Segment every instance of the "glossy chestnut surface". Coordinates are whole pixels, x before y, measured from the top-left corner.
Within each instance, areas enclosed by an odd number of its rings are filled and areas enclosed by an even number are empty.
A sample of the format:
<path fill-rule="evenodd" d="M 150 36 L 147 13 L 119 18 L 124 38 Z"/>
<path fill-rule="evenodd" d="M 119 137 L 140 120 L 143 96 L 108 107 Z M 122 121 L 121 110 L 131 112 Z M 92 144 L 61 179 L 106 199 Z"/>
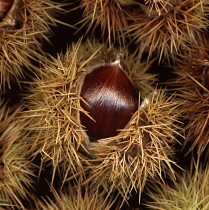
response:
<path fill-rule="evenodd" d="M 119 133 L 118 129 L 122 129 L 125 127 L 135 111 L 137 110 L 138 104 L 138 94 L 134 86 L 131 82 L 118 63 L 111 63 L 111 64 L 94 69 L 91 73 L 87 74 L 81 89 L 81 95 L 88 104 L 88 105 L 81 101 L 81 105 L 89 114 L 95 121 L 94 121 L 87 116 L 81 112 L 80 118 L 81 122 L 86 128 L 86 132 L 90 139 L 90 140 L 95 141 L 99 139 L 115 136 Z"/>
<path fill-rule="evenodd" d="M 1 20 L 6 16 L 8 12 L 11 8 L 14 2 L 14 0 L 0 0 L 0 20 Z"/>

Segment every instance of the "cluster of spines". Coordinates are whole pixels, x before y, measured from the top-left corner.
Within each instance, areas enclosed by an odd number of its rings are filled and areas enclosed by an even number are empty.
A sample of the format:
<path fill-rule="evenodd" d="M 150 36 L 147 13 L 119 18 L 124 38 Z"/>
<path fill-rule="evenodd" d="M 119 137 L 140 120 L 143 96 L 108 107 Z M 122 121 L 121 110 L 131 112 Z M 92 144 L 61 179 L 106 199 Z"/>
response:
<path fill-rule="evenodd" d="M 175 111 L 177 104 L 172 101 L 172 98 L 167 98 L 163 90 L 155 91 L 152 85 L 155 75 L 146 73 L 152 62 L 148 64 L 141 63 L 137 58 L 126 53 L 121 58 L 121 63 L 127 65 L 127 72 L 133 80 L 140 92 L 141 99 L 139 101 L 138 110 L 133 116 L 126 127 L 122 129 L 119 135 L 94 142 L 90 142 L 85 135 L 85 129 L 82 125 L 78 117 L 80 112 L 87 114 L 80 105 L 80 101 L 83 100 L 79 95 L 79 91 L 82 83 L 81 79 L 83 74 L 85 74 L 87 66 L 95 66 L 103 60 L 108 60 L 109 55 L 112 50 L 107 52 L 108 57 L 103 57 L 105 46 L 94 44 L 88 41 L 86 44 L 79 42 L 68 49 L 66 53 L 55 58 L 49 58 L 47 63 L 42 68 L 35 82 L 31 83 L 30 94 L 25 100 L 28 105 L 28 110 L 24 112 L 23 117 L 30 120 L 30 125 L 25 129 L 31 134 L 28 139 L 28 144 L 31 145 L 30 150 L 27 151 L 28 155 L 34 157 L 42 153 L 42 163 L 40 167 L 40 173 L 48 163 L 53 166 L 51 185 L 52 186 L 55 175 L 59 174 L 64 185 L 68 181 L 76 180 L 77 184 L 91 184 L 103 187 L 109 196 L 117 190 L 119 191 L 124 201 L 129 199 L 132 189 L 141 192 L 148 176 L 162 175 L 167 168 L 172 171 L 172 167 L 175 163 L 172 157 L 174 154 L 173 147 L 177 142 L 176 135 L 180 135 L 177 119 L 178 115 Z"/>
<path fill-rule="evenodd" d="M 36 204 L 35 205 L 37 210 L 41 210 L 48 209 L 50 210 L 71 209 L 88 210 L 93 209 L 98 210 L 100 209 L 109 210 L 113 208 L 118 209 L 118 205 L 116 202 L 117 195 L 115 198 L 113 196 L 111 199 L 106 197 L 106 193 L 100 187 L 96 186 L 91 186 L 87 185 L 83 187 L 81 186 L 77 186 L 75 187 L 68 185 L 66 189 L 59 191 L 57 191 L 54 187 L 52 191 L 54 199 L 49 198 L 44 200 L 44 201 L 37 200 Z"/>
<path fill-rule="evenodd" d="M 209 173 L 208 166 L 205 167 L 200 161 L 200 159 L 196 160 L 193 158 L 189 167 L 176 174 L 176 178 L 170 177 L 169 182 L 165 183 L 159 180 L 154 183 L 152 182 L 148 189 L 147 193 L 150 197 L 152 201 L 147 201 L 146 206 L 148 206 L 148 209 L 174 210 L 180 209 L 185 210 L 189 209 L 193 210 L 200 209 L 205 210 L 209 208 L 209 198 L 208 194 L 209 190 L 208 177 Z"/>
<path fill-rule="evenodd" d="M 181 119 L 187 121 L 184 126 L 185 134 L 184 147 L 186 147 L 189 152 L 193 151 L 197 146 L 198 150 L 198 154 L 201 155 L 207 149 L 209 141 L 208 124 L 209 126 L 208 115 L 208 109 L 209 105 L 208 96 L 209 91 L 207 85 L 208 79 L 207 75 L 208 69 L 207 60 L 208 62 L 207 46 L 205 43 L 205 48 L 202 46 L 200 46 L 195 50 L 184 56 L 182 60 L 178 59 L 175 66 L 173 67 L 173 71 L 176 75 L 176 79 L 168 82 L 168 85 L 176 90 L 176 100 L 182 105 L 178 107 L 181 112 Z M 207 150 L 206 153 L 208 154 Z"/>
<path fill-rule="evenodd" d="M 201 40 L 198 38 L 207 30 L 208 22 L 207 18 L 208 10 L 207 1 L 202 1 L 198 0 L 194 1 L 154 1 L 154 0 L 137 3 L 137 1 L 122 1 L 116 0 L 112 1 L 104 0 L 101 1 L 97 0 L 83 0 L 79 7 L 84 8 L 83 17 L 80 22 L 84 24 L 81 27 L 87 26 L 88 30 L 96 31 L 96 26 L 101 27 L 102 37 L 110 43 L 118 43 L 122 47 L 127 47 L 131 41 L 133 47 L 140 56 L 144 54 L 150 59 L 157 56 L 160 61 L 168 61 L 172 60 L 180 54 L 184 54 L 184 51 L 191 51 L 193 47 L 192 47 L 191 43 L 200 44 Z"/>
<path fill-rule="evenodd" d="M 7 103 L 1 103 L 0 110 L 1 110 L 0 119 L 0 131 L 1 135 L 0 140 L 0 199 L 0 206 L 10 209 L 24 209 L 24 199 L 28 199 L 30 194 L 30 190 L 29 189 L 32 185 L 34 173 L 35 168 L 30 160 L 29 161 L 27 155 L 25 152 L 28 148 L 26 140 L 27 140 L 27 135 L 24 131 L 25 126 L 27 126 L 27 122 L 23 120 L 20 116 L 20 112 L 22 111 L 22 107 L 18 108 L 17 107 L 9 108 Z"/>
<path fill-rule="evenodd" d="M 6 17 L 1 20 L 0 25 L 0 37 L 1 44 L 0 57 L 0 85 L 3 90 L 7 87 L 11 88 L 13 83 L 17 83 L 21 86 L 21 80 L 27 76 L 27 72 L 30 68 L 33 72 L 36 70 L 35 63 L 40 61 L 44 59 L 44 52 L 42 46 L 43 41 L 49 41 L 49 37 L 51 34 L 51 26 L 55 25 L 59 22 L 55 17 L 58 12 L 65 11 L 62 8 L 63 4 L 59 4 L 50 0 L 45 1 L 41 0 L 34 1 L 34 0 L 27 1 L 23 0 L 19 1 L 18 0 L 13 2 L 11 10 L 7 13 Z"/>

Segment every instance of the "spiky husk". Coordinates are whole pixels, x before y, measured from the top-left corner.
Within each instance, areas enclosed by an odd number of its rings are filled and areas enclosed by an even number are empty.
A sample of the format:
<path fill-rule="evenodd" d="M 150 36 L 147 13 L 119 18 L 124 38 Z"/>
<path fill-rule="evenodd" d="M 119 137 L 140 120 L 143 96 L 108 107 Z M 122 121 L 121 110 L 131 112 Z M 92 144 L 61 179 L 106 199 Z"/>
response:
<path fill-rule="evenodd" d="M 49 36 L 51 33 L 50 26 L 55 25 L 58 21 L 55 17 L 55 13 L 63 11 L 62 4 L 54 2 L 50 0 L 15 0 L 13 7 L 14 7 L 0 23 L 0 63 L 0 77 L 1 75 L 0 84 L 0 88 L 4 88 L 7 84 L 10 88 L 10 84 L 14 79 L 17 83 L 24 77 L 26 69 L 31 69 L 35 70 L 34 65 L 32 60 L 39 60 L 43 58 L 43 53 L 41 48 L 41 44 L 43 40 L 49 41 Z"/>
<path fill-rule="evenodd" d="M 70 186 L 66 189 L 60 192 L 59 192 L 54 189 L 53 190 L 53 198 L 51 199 L 49 198 L 45 200 L 45 202 L 40 201 L 40 200 L 36 202 L 36 210 L 46 210 L 44 209 L 53 210 L 70 210 L 74 209 L 85 210 L 98 210 L 102 209 L 106 210 L 110 210 L 113 205 L 115 201 L 115 200 L 114 196 L 112 199 L 106 197 L 105 195 L 106 193 L 96 186 L 92 187 L 91 187 L 87 185 L 83 187 L 79 186 L 74 187 Z"/>
<path fill-rule="evenodd" d="M 100 140 L 95 143 L 90 142 L 79 119 L 79 112 L 83 112 L 88 115 L 80 106 L 80 100 L 84 100 L 79 95 L 79 91 L 82 83 L 81 79 L 83 75 L 87 74 L 89 67 L 95 67 L 115 59 L 114 50 L 110 50 L 103 46 L 97 46 L 88 42 L 81 47 L 80 41 L 77 45 L 73 45 L 64 55 L 47 63 L 44 68 L 40 70 L 41 74 L 29 90 L 34 93 L 27 98 L 29 102 L 28 110 L 25 114 L 25 118 L 30 120 L 30 126 L 26 128 L 31 131 L 31 136 L 29 140 L 31 147 L 30 154 L 34 156 L 42 154 L 42 162 L 45 166 L 46 163 L 52 164 L 54 168 L 52 176 L 52 182 L 56 171 L 61 175 L 63 183 L 70 180 L 78 179 L 80 183 L 92 183 L 95 185 L 103 187 L 109 195 L 117 189 L 126 201 L 129 197 L 133 188 L 139 193 L 143 188 L 148 175 L 153 176 L 157 174 L 161 176 L 166 169 L 172 171 L 172 164 L 175 164 L 170 157 L 174 153 L 172 145 L 177 141 L 175 137 L 178 133 L 177 114 L 175 111 L 177 104 L 172 101 L 171 98 L 166 99 L 164 92 L 155 92 L 150 85 L 154 76 L 146 73 L 146 69 L 150 66 L 146 64 L 141 64 L 139 59 L 130 55 L 125 53 L 121 58 L 121 65 L 124 64 L 124 68 L 132 79 L 135 85 L 139 90 L 142 101 L 139 105 L 138 111 L 134 115 L 124 130 L 122 129 L 119 135 L 111 138 Z"/>
<path fill-rule="evenodd" d="M 102 33 L 102 37 L 109 42 L 110 45 L 114 44 L 114 42 L 118 42 L 120 46 L 124 46 L 125 42 L 124 27 L 125 29 L 128 25 L 128 18 L 129 18 L 133 20 L 132 12 L 130 8 L 124 7 L 125 2 L 124 0 L 122 5 L 122 1 L 118 0 L 108 1 L 110 0 L 82 0 L 80 5 L 79 8 L 84 8 L 83 16 L 82 20 L 77 24 L 82 24 L 81 27 L 82 28 L 87 25 L 87 32 L 91 31 L 92 29 L 93 33 L 98 25 L 101 29 Z M 133 1 L 132 1 L 131 5 L 135 4 L 137 2 Z M 130 4 L 128 2 L 126 6 Z M 107 31 L 107 35 L 106 37 L 106 33 Z"/>
<path fill-rule="evenodd" d="M 83 164 L 88 164 L 88 159 L 77 151 L 83 147 L 83 149 L 87 138 L 84 134 L 84 129 L 79 120 L 79 112 L 85 112 L 80 105 L 80 100 L 84 100 L 79 95 L 79 93 L 82 81 L 80 80 L 81 76 L 87 72 L 85 68 L 88 66 L 97 65 L 103 63 L 105 59 L 111 60 L 112 50 L 108 50 L 105 46 L 91 43 L 89 42 L 82 44 L 79 42 L 68 49 L 65 55 L 61 55 L 56 58 L 49 59 L 44 68 L 40 69 L 40 74 L 34 83 L 31 84 L 30 91 L 31 94 L 26 98 L 26 102 L 28 105 L 28 111 L 24 112 L 24 117 L 30 121 L 30 124 L 27 128 L 31 133 L 29 140 L 31 147 L 28 152 L 34 157 L 41 153 L 42 155 L 42 162 L 45 166 L 47 162 L 54 167 L 52 178 L 54 178 L 56 171 L 58 171 L 60 175 L 65 177 L 63 180 L 70 175 L 84 172 Z M 153 91 L 153 89 L 150 85 L 154 80 L 154 76 L 147 73 L 146 72 L 149 66 L 148 64 L 140 64 L 139 60 L 133 57 L 129 57 L 125 52 L 125 56 L 121 59 L 121 63 L 125 63 L 125 68 L 137 87 L 142 89 L 142 97 L 145 93 Z"/>
<path fill-rule="evenodd" d="M 89 170 L 85 173 L 88 174 L 85 184 L 91 181 L 99 186 L 103 186 L 110 194 L 117 189 L 122 196 L 124 200 L 128 200 L 131 195 L 133 188 L 140 196 L 148 176 L 154 178 L 157 174 L 161 177 L 167 170 L 173 173 L 172 164 L 176 164 L 172 159 L 172 155 L 174 155 L 174 145 L 177 141 L 175 136 L 180 132 L 177 121 L 177 114 L 175 111 L 177 104 L 170 99 L 172 98 L 166 99 L 165 92 L 161 92 L 155 92 L 145 99 L 141 106 L 139 106 L 138 110 L 133 116 L 125 129 L 122 129 L 119 135 L 105 139 L 99 140 L 98 143 L 88 143 L 86 148 L 97 157 L 94 160 L 88 159 L 89 165 L 83 167 Z"/>
<path fill-rule="evenodd" d="M 25 152 L 27 149 L 27 136 L 23 131 L 24 126 L 26 126 L 26 122 L 23 122 L 18 116 L 22 108 L 9 108 L 8 105 L 1 102 L 0 109 L 0 206 L 4 209 L 17 209 L 24 209 L 22 198 L 28 198 L 29 194 L 28 187 L 32 184 L 33 168 L 34 168 L 30 161 L 28 160 Z"/>
<path fill-rule="evenodd" d="M 189 210 L 187 209 L 194 210 L 199 209 L 203 210 L 207 210 L 209 207 L 209 173 L 208 166 L 204 167 L 199 161 L 192 160 L 190 168 L 176 175 L 176 179 L 171 177 L 169 184 L 163 183 L 161 181 L 151 182 L 148 189 L 148 194 L 153 201 L 147 201 L 145 205 L 151 209 L 168 210 Z"/>
<path fill-rule="evenodd" d="M 209 9 L 207 1 L 194 0 L 185 0 L 181 1 L 172 1 L 167 4 L 163 6 L 167 9 L 162 8 L 160 13 L 153 8 L 148 15 L 147 12 L 147 8 L 143 6 L 144 13 L 140 13 L 134 16 L 134 23 L 129 25 L 126 29 L 128 36 L 131 36 L 135 40 L 137 47 L 138 54 L 147 53 L 148 58 L 158 55 L 160 61 L 167 60 L 172 60 L 179 54 L 186 50 L 189 51 L 192 46 L 188 44 L 192 42 L 199 44 L 201 33 L 206 30 L 208 23 L 207 16 Z"/>
<path fill-rule="evenodd" d="M 169 81 L 169 85 L 174 86 L 176 92 L 178 103 L 180 103 L 179 109 L 182 113 L 181 115 L 182 119 L 187 121 L 184 126 L 185 132 L 185 141 L 184 146 L 189 145 L 189 152 L 193 150 L 197 146 L 198 150 L 197 151 L 200 156 L 209 144 L 209 132 L 208 128 L 209 124 L 208 112 L 209 106 L 209 90 L 205 86 L 205 76 L 209 70 L 208 61 L 209 57 L 206 50 L 201 46 L 194 51 L 190 54 L 184 56 L 182 60 L 178 60 L 178 65 L 174 66 L 174 71 L 177 75 L 177 78 L 173 81 Z M 209 156 L 209 150 L 207 153 Z"/>

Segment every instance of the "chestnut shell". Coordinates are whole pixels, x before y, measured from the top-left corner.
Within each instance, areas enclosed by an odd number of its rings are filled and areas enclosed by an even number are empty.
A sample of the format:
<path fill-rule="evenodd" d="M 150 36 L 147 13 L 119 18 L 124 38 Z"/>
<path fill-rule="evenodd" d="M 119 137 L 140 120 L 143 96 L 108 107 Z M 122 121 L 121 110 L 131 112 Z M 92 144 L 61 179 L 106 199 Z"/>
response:
<path fill-rule="evenodd" d="M 93 71 L 86 75 L 84 82 L 81 88 L 81 95 L 86 103 L 81 100 L 81 105 L 83 109 L 87 111 L 94 120 L 91 119 L 86 115 L 82 113 L 80 114 L 80 118 L 82 125 L 84 125 L 87 131 L 86 132 L 89 137 L 91 141 L 96 141 L 100 139 L 111 137 L 116 135 L 119 133 L 118 129 L 123 129 L 127 124 L 130 119 L 137 109 L 138 107 L 138 94 L 136 89 L 123 70 L 119 63 L 112 63 L 105 66 L 102 66 L 93 70 Z"/>

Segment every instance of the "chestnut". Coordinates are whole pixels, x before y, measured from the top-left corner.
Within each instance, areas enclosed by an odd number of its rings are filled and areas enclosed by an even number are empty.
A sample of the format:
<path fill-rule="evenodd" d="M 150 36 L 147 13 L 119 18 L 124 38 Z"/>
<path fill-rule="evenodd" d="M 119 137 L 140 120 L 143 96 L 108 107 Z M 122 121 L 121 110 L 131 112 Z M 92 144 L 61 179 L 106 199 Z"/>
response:
<path fill-rule="evenodd" d="M 0 0 L 0 20 L 1 20 L 6 16 L 8 12 L 11 8 L 14 2 L 14 0 Z"/>
<path fill-rule="evenodd" d="M 84 125 L 86 129 L 86 132 L 91 141 L 96 141 L 100 139 L 116 136 L 119 132 L 119 129 L 123 129 L 131 118 L 133 114 L 137 111 L 139 98 L 136 88 L 134 86 L 118 61 L 99 67 L 94 69 L 89 73 L 85 77 L 84 81 L 81 88 L 81 96 L 85 102 L 81 101 L 81 107 L 86 111 L 87 111 L 90 117 L 83 113 L 80 113 L 80 118 L 82 125 Z"/>

